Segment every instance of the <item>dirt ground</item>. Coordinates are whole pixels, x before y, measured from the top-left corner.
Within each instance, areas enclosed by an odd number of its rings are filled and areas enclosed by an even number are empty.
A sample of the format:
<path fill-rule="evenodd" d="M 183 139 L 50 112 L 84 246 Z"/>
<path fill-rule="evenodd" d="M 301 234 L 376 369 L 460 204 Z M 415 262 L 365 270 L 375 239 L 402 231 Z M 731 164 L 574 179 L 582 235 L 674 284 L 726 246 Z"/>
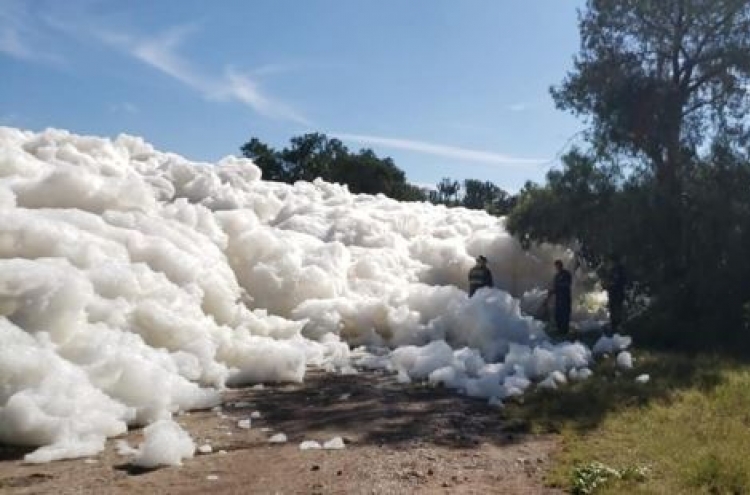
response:
<path fill-rule="evenodd" d="M 211 444 L 213 452 L 185 460 L 183 467 L 166 467 L 153 470 L 137 469 L 115 451 L 115 440 L 110 440 L 105 451 L 91 459 L 80 459 L 40 465 L 23 464 L 22 459 L 26 450 L 0 445 L 0 491 L 4 494 L 116 494 L 131 493 L 328 494 L 475 493 L 534 494 L 561 493 L 543 486 L 542 477 L 556 444 L 555 438 L 526 435 L 512 425 L 499 410 L 439 388 L 397 384 L 392 376 L 370 372 L 344 376 L 311 371 L 303 384 L 227 390 L 221 410 L 201 411 L 179 416 L 176 420 L 188 431 L 198 445 Z M 299 445 L 304 440 L 326 441 L 340 435 L 347 445 L 343 450 L 300 450 Z M 251 429 L 239 429 L 237 421 L 248 418 L 253 411 L 260 411 L 262 418 L 253 420 Z M 141 441 L 142 431 L 136 428 L 123 437 L 133 447 Z M 288 443 L 270 444 L 268 438 L 279 431 L 287 435 Z"/>

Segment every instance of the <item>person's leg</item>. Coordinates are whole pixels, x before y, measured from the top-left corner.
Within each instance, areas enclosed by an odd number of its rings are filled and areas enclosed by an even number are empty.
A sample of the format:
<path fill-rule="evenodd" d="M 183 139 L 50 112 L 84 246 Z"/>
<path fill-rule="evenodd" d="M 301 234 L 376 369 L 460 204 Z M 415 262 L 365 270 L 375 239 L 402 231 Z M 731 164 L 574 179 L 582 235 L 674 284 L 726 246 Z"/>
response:
<path fill-rule="evenodd" d="M 568 334 L 569 332 L 569 325 L 570 321 L 571 311 L 570 307 L 566 307 L 565 309 L 564 307 L 563 314 L 562 327 L 561 329 L 564 334 Z"/>
<path fill-rule="evenodd" d="M 565 306 L 561 305 L 556 305 L 555 310 L 555 322 L 558 332 L 565 334 L 568 333 L 569 321 L 570 315 L 570 311 L 566 310 Z"/>
<path fill-rule="evenodd" d="M 623 302 L 616 300 L 612 300 L 609 306 L 610 318 L 611 327 L 613 331 L 617 330 L 622 322 L 623 318 Z"/>

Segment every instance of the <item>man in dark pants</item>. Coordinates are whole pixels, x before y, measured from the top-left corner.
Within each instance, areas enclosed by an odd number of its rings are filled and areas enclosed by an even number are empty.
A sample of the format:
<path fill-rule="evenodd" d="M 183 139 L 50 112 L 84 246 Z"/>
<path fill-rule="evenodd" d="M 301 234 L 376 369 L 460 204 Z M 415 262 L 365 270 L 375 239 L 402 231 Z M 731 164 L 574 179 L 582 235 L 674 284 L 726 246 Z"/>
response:
<path fill-rule="evenodd" d="M 610 324 L 612 332 L 616 331 L 624 319 L 624 310 L 625 288 L 627 281 L 624 268 L 618 256 L 614 255 L 612 259 L 612 262 L 603 280 L 603 284 L 608 296 L 608 307 L 610 318 Z"/>
<path fill-rule="evenodd" d="M 469 297 L 473 296 L 478 289 L 482 287 L 493 287 L 493 281 L 492 274 L 487 265 L 487 257 L 481 255 L 476 258 L 476 264 L 469 272 Z"/>
<path fill-rule="evenodd" d="M 556 260 L 554 264 L 556 271 L 551 288 L 548 294 L 548 298 L 555 295 L 555 310 L 554 315 L 557 328 L 559 332 L 567 334 L 569 330 L 569 324 L 570 320 L 572 299 L 571 294 L 572 276 L 570 272 L 564 268 L 561 260 Z"/>

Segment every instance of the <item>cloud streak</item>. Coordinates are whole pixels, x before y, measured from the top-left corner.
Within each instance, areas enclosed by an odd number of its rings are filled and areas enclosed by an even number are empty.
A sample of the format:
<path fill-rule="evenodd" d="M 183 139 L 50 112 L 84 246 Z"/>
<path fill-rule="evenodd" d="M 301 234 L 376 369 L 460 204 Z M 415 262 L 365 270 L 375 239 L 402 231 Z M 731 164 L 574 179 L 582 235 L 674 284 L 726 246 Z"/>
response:
<path fill-rule="evenodd" d="M 480 163 L 497 166 L 512 167 L 524 167 L 540 165 L 548 161 L 544 159 L 536 159 L 522 158 L 491 152 L 413 140 L 368 135 L 341 133 L 329 133 L 343 141 L 353 142 L 366 145 L 381 146 L 387 148 L 404 150 L 436 156 Z"/>
<path fill-rule="evenodd" d="M 0 3 L 0 53 L 22 61 L 39 63 L 60 64 L 64 61 L 60 56 L 38 48 L 39 44 L 45 40 L 40 30 L 35 27 L 38 21 L 28 10 L 28 3 L 10 0 Z"/>
<path fill-rule="evenodd" d="M 288 105 L 264 94 L 257 81 L 229 66 L 218 76 L 200 72 L 185 58 L 179 54 L 178 50 L 188 35 L 195 31 L 195 26 L 188 25 L 171 28 L 157 36 L 149 38 L 138 38 L 130 34 L 99 33 L 100 39 L 121 49 L 134 58 L 175 79 L 190 88 L 200 93 L 208 100 L 227 102 L 234 101 L 244 104 L 259 114 L 270 118 L 289 121 L 304 125 L 310 125 L 309 121 L 298 112 Z"/>
<path fill-rule="evenodd" d="M 52 53 L 40 50 L 37 46 L 57 44 L 66 37 L 81 43 L 88 43 L 94 39 L 141 62 L 181 83 L 211 101 L 239 103 L 268 118 L 293 122 L 309 127 L 310 123 L 304 116 L 289 105 L 267 94 L 257 80 L 258 75 L 243 73 L 228 65 L 217 72 L 201 70 L 179 51 L 190 35 L 198 31 L 198 26 L 191 24 L 171 27 L 153 36 L 140 35 L 128 29 L 116 28 L 108 24 L 105 19 L 91 14 L 86 1 L 61 7 L 55 4 L 53 14 L 47 9 L 32 10 L 29 2 L 14 0 L 0 0 L 0 53 L 27 62 L 42 62 L 60 64 L 64 59 Z M 288 65 L 277 64 L 260 68 L 264 72 L 270 72 L 288 70 Z"/>

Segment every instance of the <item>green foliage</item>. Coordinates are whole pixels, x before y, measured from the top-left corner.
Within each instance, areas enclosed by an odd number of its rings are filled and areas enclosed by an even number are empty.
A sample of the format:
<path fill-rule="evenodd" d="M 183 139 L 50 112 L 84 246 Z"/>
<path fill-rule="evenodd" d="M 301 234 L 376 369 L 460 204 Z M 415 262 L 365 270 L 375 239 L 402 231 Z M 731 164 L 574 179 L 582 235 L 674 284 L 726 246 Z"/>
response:
<path fill-rule="evenodd" d="M 483 209 L 494 215 L 506 215 L 515 203 L 515 198 L 491 182 L 468 179 L 463 182 L 463 196 L 461 182 L 447 177 L 438 182 L 436 190 L 427 190 L 408 183 L 403 171 L 389 158 L 380 158 L 371 149 L 363 149 L 355 153 L 348 149 L 340 140 L 332 139 L 321 133 L 310 133 L 290 139 L 290 146 L 278 151 L 253 137 L 240 148 L 243 155 L 253 160 L 261 169 L 265 180 L 293 183 L 299 180 L 311 181 L 319 177 L 327 181 L 344 184 L 354 193 L 376 194 L 381 193 L 401 201 L 428 201 L 449 206 L 462 206 L 473 209 Z"/>
<path fill-rule="evenodd" d="M 716 356 L 660 353 L 639 356 L 632 374 L 649 372 L 653 380 L 623 393 L 622 386 L 633 382 L 633 376 L 604 378 L 600 369 L 584 386 L 597 388 L 598 394 L 619 397 L 619 403 L 609 404 L 609 414 L 584 429 L 562 427 L 563 444 L 556 457 L 547 482 L 571 489 L 576 481 L 570 474 L 583 467 L 582 480 L 600 470 L 587 468 L 593 460 L 604 460 L 611 466 L 629 466 L 633 468 L 618 470 L 623 476 L 598 485 L 597 490 L 604 493 L 750 493 L 750 431 L 747 427 L 750 398 L 750 368 L 747 364 Z M 582 397 L 578 403 L 580 409 L 588 409 L 589 403 Z M 641 466 L 648 466 L 650 474 L 644 478 L 639 471 Z M 661 374 L 653 367 L 661 366 Z M 561 414 L 557 421 L 563 421 L 565 417 Z"/>
<path fill-rule="evenodd" d="M 458 197 L 461 189 L 461 183 L 458 181 L 445 177 L 437 184 L 437 189 L 435 198 L 435 202 L 450 205 L 458 205 L 459 201 Z"/>
<path fill-rule="evenodd" d="M 470 209 L 483 209 L 489 213 L 498 216 L 506 215 L 513 207 L 515 202 L 515 198 L 493 183 L 488 181 L 482 181 L 474 179 L 465 179 L 463 185 L 464 194 L 460 205 Z"/>
<path fill-rule="evenodd" d="M 630 279 L 637 281 L 638 291 L 651 297 L 653 303 L 638 325 L 663 346 L 688 345 L 695 347 L 717 344 L 734 349 L 747 345 L 743 326 L 743 304 L 750 299 L 750 263 L 745 249 L 750 244 L 750 133 L 745 116 L 750 109 L 747 88 L 750 83 L 750 1 L 677 0 L 661 2 L 589 0 L 580 20 L 582 46 L 573 69 L 553 94 L 558 107 L 589 118 L 589 151 L 574 150 L 564 157 L 562 170 L 549 172 L 545 185 L 526 185 L 507 225 L 526 242 L 567 242 L 579 247 L 581 256 L 596 265 L 615 253 L 621 255 Z"/>
<path fill-rule="evenodd" d="M 558 107 L 591 119 L 590 135 L 597 151 L 645 156 L 661 185 L 674 187 L 689 159 L 706 140 L 742 128 L 749 103 L 745 95 L 750 73 L 750 4 L 745 0 L 673 0 L 660 2 L 636 0 L 609 1 L 605 0 L 588 0 L 586 10 L 580 17 L 581 48 L 572 71 L 558 88 L 551 90 Z"/>
<path fill-rule="evenodd" d="M 712 452 L 702 456 L 692 463 L 690 475 L 688 479 L 688 484 L 695 488 L 699 488 L 708 493 L 745 493 L 750 483 L 750 473 L 745 470 L 745 466 L 739 465 L 726 459 L 721 459 L 716 453 Z"/>
<path fill-rule="evenodd" d="M 643 466 L 630 466 L 619 470 L 608 466 L 599 462 L 592 462 L 575 468 L 572 473 L 571 492 L 576 495 L 588 495 L 596 493 L 605 485 L 614 480 L 633 481 L 640 482 L 646 479 L 649 471 L 647 467 Z"/>
<path fill-rule="evenodd" d="M 275 150 L 254 137 L 241 147 L 242 154 L 251 159 L 262 169 L 264 179 L 289 183 L 293 183 L 299 180 L 312 181 L 319 177 L 327 181 L 346 184 L 353 193 L 382 194 L 396 199 L 408 201 L 423 201 L 427 199 L 425 191 L 407 182 L 403 171 L 397 167 L 391 158 L 380 158 L 371 149 L 363 149 L 355 153 L 349 150 L 340 140 L 332 139 L 321 133 L 310 133 L 290 139 L 290 146 L 280 151 Z"/>
<path fill-rule="evenodd" d="M 612 225 L 607 219 L 607 211 L 613 201 L 616 177 L 613 172 L 609 172 L 597 167 L 592 157 L 575 150 L 563 158 L 563 169 L 550 171 L 547 175 L 547 187 L 541 187 L 529 182 L 519 194 L 518 201 L 508 220 L 508 229 L 526 242 L 577 243 L 582 244 L 584 252 L 608 252 L 613 241 L 611 237 Z"/>

